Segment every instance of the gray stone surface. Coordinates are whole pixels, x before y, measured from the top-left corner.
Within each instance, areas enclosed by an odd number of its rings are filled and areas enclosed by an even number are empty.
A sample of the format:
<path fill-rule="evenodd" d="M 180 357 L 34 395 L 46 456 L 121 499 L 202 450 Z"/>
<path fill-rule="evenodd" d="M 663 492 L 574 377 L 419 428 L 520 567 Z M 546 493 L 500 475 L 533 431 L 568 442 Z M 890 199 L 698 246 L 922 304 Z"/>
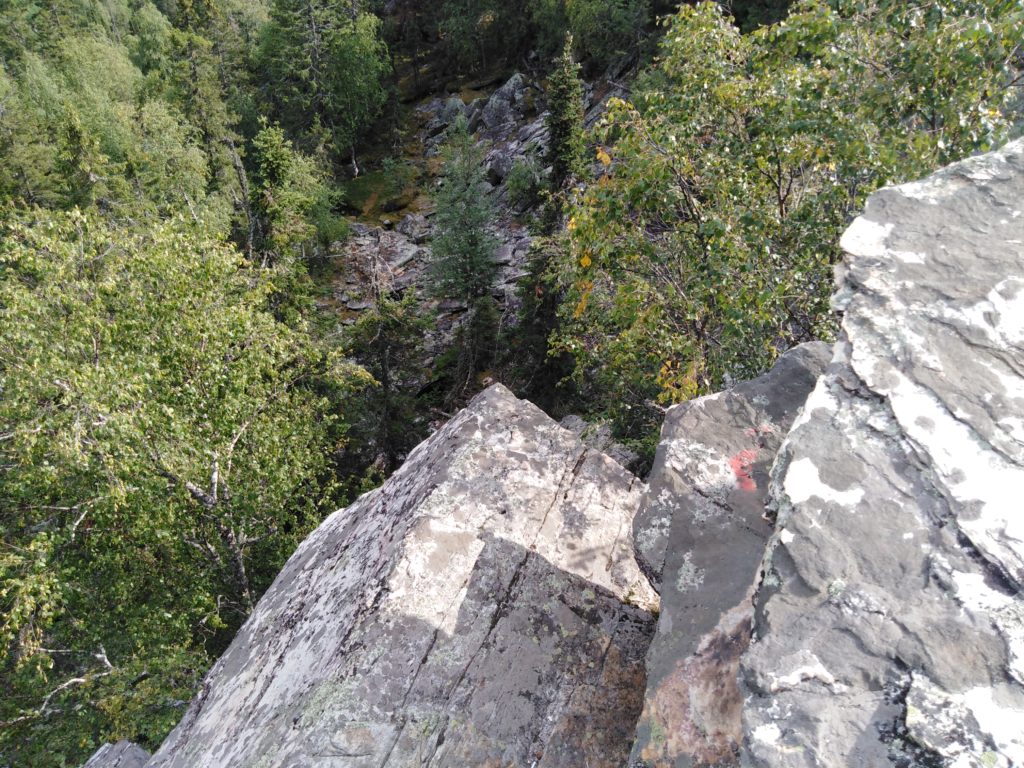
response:
<path fill-rule="evenodd" d="M 146 764 L 150 757 L 149 753 L 132 742 L 123 740 L 113 744 L 106 744 L 100 747 L 82 768 L 145 768 Z"/>
<path fill-rule="evenodd" d="M 534 407 L 494 385 L 411 454 L 405 465 L 383 486 L 327 519 L 298 549 L 210 675 L 182 721 L 146 768 L 306 768 L 378 768 L 385 766 L 620 766 L 626 760 L 644 685 L 643 657 L 652 633 L 656 597 L 633 558 L 629 531 L 644 485 L 605 456 L 589 449 Z"/>
<path fill-rule="evenodd" d="M 772 525 L 764 513 L 769 471 L 782 441 L 832 354 L 829 345 L 813 342 L 788 351 L 767 374 L 723 392 L 672 407 L 667 414 L 647 491 L 633 525 L 636 549 L 647 573 L 660 585 L 662 602 L 657 634 L 647 656 L 647 693 L 633 751 L 634 760 L 653 766 L 673 768 L 696 765 L 724 765 L 732 762 L 742 742 L 741 697 L 737 680 L 739 657 L 748 645 L 753 612 L 751 599 Z"/>
<path fill-rule="evenodd" d="M 530 87 L 522 74 L 516 73 L 492 94 L 481 112 L 479 129 L 487 138 L 499 138 L 516 128 L 518 123 L 529 109 L 530 105 L 528 94 Z"/>
<path fill-rule="evenodd" d="M 877 192 L 842 240 L 848 257 L 840 273 L 836 306 L 845 313 L 835 357 L 782 449 L 773 475 L 780 525 L 765 563 L 753 644 L 744 659 L 746 762 L 753 766 L 953 766 L 959 768 L 1024 766 L 1024 504 L 1024 255 L 1024 143 L 1018 141 L 1000 151 L 952 166 L 923 181 Z"/>
<path fill-rule="evenodd" d="M 576 434 L 586 445 L 605 454 L 621 466 L 630 471 L 636 471 L 640 462 L 639 454 L 614 439 L 610 425 L 606 423 L 596 422 L 589 422 L 577 415 L 568 415 L 559 422 L 561 426 Z"/>

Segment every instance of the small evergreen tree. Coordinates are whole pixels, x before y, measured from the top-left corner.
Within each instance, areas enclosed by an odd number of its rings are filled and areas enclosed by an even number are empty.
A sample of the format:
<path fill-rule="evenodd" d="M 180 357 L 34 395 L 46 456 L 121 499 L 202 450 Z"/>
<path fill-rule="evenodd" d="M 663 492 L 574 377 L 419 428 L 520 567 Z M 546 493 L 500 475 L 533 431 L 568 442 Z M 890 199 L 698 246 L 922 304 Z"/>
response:
<path fill-rule="evenodd" d="M 491 202 L 481 189 L 486 186 L 482 151 L 469 133 L 465 120 L 461 118 L 452 128 L 442 154 L 444 161 L 443 179 L 435 196 L 436 207 L 432 270 L 433 291 L 436 295 L 463 301 L 470 311 L 458 331 L 456 339 L 457 356 L 454 362 L 454 384 L 448 398 L 448 405 L 454 405 L 471 387 L 474 377 L 491 359 L 497 327 L 497 311 L 490 294 L 497 272 L 494 256 L 498 241 L 488 228 L 494 215 Z"/>
<path fill-rule="evenodd" d="M 444 162 L 443 178 L 435 196 L 436 207 L 432 270 L 433 291 L 437 296 L 459 300 L 471 305 L 490 293 L 497 271 L 494 256 L 498 241 L 488 228 L 493 218 L 492 202 L 480 192 L 485 180 L 483 151 L 476 146 L 464 120 L 460 120 L 452 128 L 442 154 Z"/>
<path fill-rule="evenodd" d="M 572 56 L 573 39 L 571 34 L 567 34 L 563 51 L 549 80 L 548 89 L 549 114 L 546 122 L 550 135 L 548 160 L 552 168 L 551 178 L 553 190 L 557 192 L 570 178 L 583 176 L 585 168 L 585 148 L 583 134 L 583 87 L 579 76 L 580 68 Z"/>

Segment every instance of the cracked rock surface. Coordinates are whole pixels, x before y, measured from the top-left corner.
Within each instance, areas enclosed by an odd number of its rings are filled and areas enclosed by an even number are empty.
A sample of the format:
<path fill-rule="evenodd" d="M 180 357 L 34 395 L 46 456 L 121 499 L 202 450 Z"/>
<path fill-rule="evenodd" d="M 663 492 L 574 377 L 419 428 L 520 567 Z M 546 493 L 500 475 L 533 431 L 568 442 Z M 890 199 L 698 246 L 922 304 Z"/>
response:
<path fill-rule="evenodd" d="M 144 768 L 150 757 L 149 753 L 134 743 L 127 741 L 120 741 L 113 744 L 106 744 L 100 747 L 82 768 Z"/>
<path fill-rule="evenodd" d="M 773 474 L 779 527 L 765 561 L 753 644 L 742 662 L 747 763 L 753 766 L 944 766 L 990 768 L 1024 765 L 1024 505 L 1021 500 L 1024 466 L 1024 141 L 944 169 L 925 181 L 878 191 L 842 240 L 849 257 L 840 272 L 836 306 L 846 314 L 833 360 L 783 447 Z"/>
<path fill-rule="evenodd" d="M 588 448 L 537 409 L 496 384 L 418 448 L 385 485 L 331 516 L 300 546 L 203 685 L 184 718 L 148 764 L 148 768 L 272 768 L 382 768 L 386 766 L 621 766 L 626 760 L 645 685 L 644 656 L 652 634 L 657 599 L 633 558 L 629 527 L 645 486 L 607 457 Z"/>
<path fill-rule="evenodd" d="M 770 472 L 777 450 L 832 354 L 829 345 L 820 342 L 803 345 L 787 352 L 767 374 L 730 390 L 677 405 L 668 411 L 646 494 L 634 522 L 634 541 L 640 563 L 660 588 L 662 603 L 657 632 L 647 656 L 647 691 L 633 751 L 633 764 L 668 768 L 732 764 L 742 742 L 741 699 L 737 678 L 740 656 L 748 646 L 753 615 L 752 597 L 771 527 L 765 508 Z"/>

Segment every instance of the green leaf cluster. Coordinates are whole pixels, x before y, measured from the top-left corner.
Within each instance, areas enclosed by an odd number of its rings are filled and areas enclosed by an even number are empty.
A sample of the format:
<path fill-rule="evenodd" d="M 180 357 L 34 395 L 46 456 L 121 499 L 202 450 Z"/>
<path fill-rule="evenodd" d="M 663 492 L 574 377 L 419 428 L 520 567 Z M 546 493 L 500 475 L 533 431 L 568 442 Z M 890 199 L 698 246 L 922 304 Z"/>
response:
<path fill-rule="evenodd" d="M 615 100 L 597 138 L 604 143 L 598 154 L 609 170 L 578 198 L 570 217 L 571 246 L 551 272 L 566 292 L 552 349 L 575 357 L 577 383 L 629 428 L 649 428 L 659 419 L 656 405 L 683 400 L 760 372 L 793 343 L 828 336 L 833 325 L 828 303 L 840 234 L 871 190 L 918 176 L 972 152 L 989 148 L 1009 135 L 1007 104 L 1020 71 L 1024 13 L 1019 3 L 1002 0 L 954 0 L 924 3 L 889 0 L 802 0 L 783 23 L 743 35 L 713 2 L 681 7 L 669 21 L 658 62 L 637 85 L 634 103 Z"/>
<path fill-rule="evenodd" d="M 369 377 L 315 341 L 301 318 L 285 324 L 270 309 L 277 271 L 252 269 L 235 249 L 190 220 L 177 217 L 141 231 L 111 224 L 94 214 L 34 211 L 6 213 L 0 244 L 0 610 L 0 761 L 11 765 L 54 766 L 77 764 L 103 741 L 131 738 L 153 748 L 181 715 L 183 704 L 299 540 L 340 502 L 329 462 L 344 436 L 344 424 L 336 407 Z"/>

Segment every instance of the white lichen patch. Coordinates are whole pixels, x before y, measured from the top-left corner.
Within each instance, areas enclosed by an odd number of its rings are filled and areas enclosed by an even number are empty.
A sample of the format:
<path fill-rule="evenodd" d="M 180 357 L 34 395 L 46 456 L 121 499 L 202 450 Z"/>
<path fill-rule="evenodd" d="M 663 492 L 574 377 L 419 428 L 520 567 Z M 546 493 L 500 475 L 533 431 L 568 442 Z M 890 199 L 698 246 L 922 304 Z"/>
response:
<path fill-rule="evenodd" d="M 799 504 L 806 502 L 812 498 L 817 498 L 824 502 L 832 502 L 845 507 L 854 507 L 863 499 L 864 491 L 861 487 L 844 490 L 837 489 L 823 482 L 818 468 L 810 458 L 802 458 L 790 463 L 784 481 L 784 491 L 792 503 Z"/>
<path fill-rule="evenodd" d="M 782 735 L 780 728 L 774 723 L 768 723 L 757 727 L 752 731 L 753 738 L 757 741 L 765 744 L 774 745 L 781 739 Z"/>
<path fill-rule="evenodd" d="M 981 574 L 954 572 L 952 578 L 956 588 L 956 598 L 965 608 L 974 612 L 987 614 L 1005 639 L 1009 660 L 1009 672 L 1019 682 L 1024 684 L 1024 596 L 1008 596 L 989 587 Z"/>
<path fill-rule="evenodd" d="M 961 693 L 948 693 L 922 673 L 914 673 L 907 699 L 906 725 L 915 741 L 943 756 L 951 768 L 1012 768 L 1024 764 L 1024 704 L 1018 691 L 1014 692 L 1006 686 L 978 686 Z"/>
<path fill-rule="evenodd" d="M 655 554 L 656 549 L 659 549 L 658 545 L 666 539 L 671 527 L 671 516 L 661 516 L 650 519 L 635 535 L 635 543 L 639 551 L 648 556 Z"/>
<path fill-rule="evenodd" d="M 705 444 L 676 437 L 667 444 L 667 462 L 669 467 L 681 477 L 694 486 L 703 489 L 719 487 L 723 485 L 733 485 L 735 477 L 729 460 Z"/>
<path fill-rule="evenodd" d="M 849 254 L 870 258 L 883 256 L 887 253 L 886 242 L 894 228 L 894 224 L 874 222 L 862 215 L 853 221 L 842 237 L 840 245 Z"/>
<path fill-rule="evenodd" d="M 700 588 L 704 582 L 705 574 L 704 570 L 694 565 L 692 561 L 692 553 L 688 552 L 684 554 L 683 562 L 679 568 L 677 578 L 675 583 L 676 589 L 680 592 L 684 592 L 693 591 Z"/>
<path fill-rule="evenodd" d="M 945 307 L 942 314 L 945 319 L 964 323 L 968 326 L 981 332 L 993 343 L 1003 346 L 1012 346 L 1024 342 L 1024 282 L 1019 278 L 1011 277 L 1003 280 L 992 289 L 983 300 L 964 307 Z"/>
<path fill-rule="evenodd" d="M 769 689 L 774 693 L 790 690 L 800 687 L 809 682 L 822 685 L 836 691 L 846 689 L 825 667 L 817 656 L 806 650 L 796 653 L 784 660 L 780 666 L 783 668 L 790 667 L 790 671 L 783 675 L 771 677 Z"/>
<path fill-rule="evenodd" d="M 962 700 L 978 724 L 981 731 L 990 737 L 1002 756 L 1009 760 L 1009 764 L 1017 766 L 1024 765 L 1024 702 L 1019 695 L 1012 697 L 1011 691 L 1005 686 L 997 687 L 976 687 L 963 694 Z"/>
<path fill-rule="evenodd" d="M 934 468 L 948 490 L 966 512 L 958 518 L 960 527 L 986 556 L 1002 567 L 1007 574 L 1024 573 L 1024 515 L 1020 514 L 1020 500 L 1009 489 L 1024 488 L 1024 468 L 1009 462 L 978 439 L 965 416 L 954 415 L 928 390 L 910 379 L 896 368 L 875 363 L 868 374 L 867 360 L 860 360 L 857 368 L 875 389 L 889 395 L 891 406 L 905 433 L 930 457 Z"/>
<path fill-rule="evenodd" d="M 904 251 L 898 251 L 894 250 L 890 252 L 893 257 L 906 264 L 925 264 L 928 255 L 924 252 Z"/>
<path fill-rule="evenodd" d="M 953 194 L 959 188 L 966 186 L 967 182 L 961 179 L 958 183 L 951 183 L 951 179 L 940 175 L 935 175 L 919 181 L 911 182 L 895 187 L 899 192 L 908 198 L 917 200 L 932 205 L 938 205 L 946 198 Z"/>

